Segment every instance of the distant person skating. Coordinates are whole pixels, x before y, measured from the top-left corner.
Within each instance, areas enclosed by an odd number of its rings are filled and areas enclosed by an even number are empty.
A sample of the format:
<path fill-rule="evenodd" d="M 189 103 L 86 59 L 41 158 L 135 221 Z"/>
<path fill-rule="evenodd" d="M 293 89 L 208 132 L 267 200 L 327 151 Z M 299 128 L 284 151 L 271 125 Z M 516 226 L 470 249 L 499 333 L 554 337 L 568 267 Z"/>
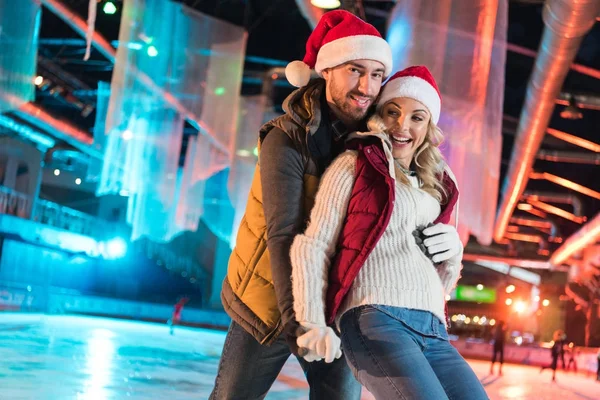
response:
<path fill-rule="evenodd" d="M 179 324 L 179 323 L 181 319 L 181 314 L 185 304 L 189 301 L 189 297 L 182 297 L 174 306 L 174 308 L 171 319 L 170 318 L 168 322 L 170 329 L 170 334 L 173 335 L 174 333 L 174 326 Z"/>
<path fill-rule="evenodd" d="M 502 368 L 504 360 L 504 349 L 506 334 L 506 327 L 504 321 L 499 321 L 496 327 L 494 335 L 493 352 L 492 360 L 490 370 L 490 375 L 494 375 L 494 365 L 496 361 L 498 354 L 500 364 L 499 371 L 499 375 L 502 376 Z"/>

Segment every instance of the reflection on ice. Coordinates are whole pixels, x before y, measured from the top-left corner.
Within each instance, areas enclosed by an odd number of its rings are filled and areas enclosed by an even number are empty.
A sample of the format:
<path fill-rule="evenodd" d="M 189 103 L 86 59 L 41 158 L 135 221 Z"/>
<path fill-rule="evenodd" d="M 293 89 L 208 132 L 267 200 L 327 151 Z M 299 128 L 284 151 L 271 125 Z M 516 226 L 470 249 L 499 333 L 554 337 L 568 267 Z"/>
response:
<path fill-rule="evenodd" d="M 91 335 L 87 341 L 86 365 L 85 369 L 86 377 L 84 384 L 83 392 L 77 394 L 77 398 L 83 400 L 102 400 L 110 397 L 108 389 L 112 376 L 113 370 L 112 366 L 113 362 L 113 356 L 115 352 L 115 345 L 112 340 L 116 335 L 110 330 L 100 328 L 96 328 L 91 331 Z"/>

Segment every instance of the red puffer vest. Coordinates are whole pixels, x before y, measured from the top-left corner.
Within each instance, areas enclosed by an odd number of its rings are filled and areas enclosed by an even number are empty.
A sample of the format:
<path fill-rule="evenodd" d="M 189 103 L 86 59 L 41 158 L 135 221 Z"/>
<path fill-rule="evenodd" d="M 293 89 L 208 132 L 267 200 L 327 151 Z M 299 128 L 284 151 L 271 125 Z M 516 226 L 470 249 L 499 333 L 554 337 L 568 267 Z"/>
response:
<path fill-rule="evenodd" d="M 395 197 L 395 180 L 390 176 L 389 165 L 380 138 L 372 137 L 371 138 L 351 140 L 347 144 L 346 148 L 358 151 L 358 155 L 356 167 L 356 180 L 350 198 L 345 223 L 338 239 L 338 251 L 329 275 L 329 283 L 326 296 L 326 315 L 328 324 L 334 323 L 337 312 L 357 275 L 367 258 L 386 229 L 392 214 Z M 458 200 L 458 188 L 448 173 L 444 170 L 442 182 L 447 192 L 447 199 L 443 202 L 441 213 L 433 223 L 449 223 L 452 212 Z"/>

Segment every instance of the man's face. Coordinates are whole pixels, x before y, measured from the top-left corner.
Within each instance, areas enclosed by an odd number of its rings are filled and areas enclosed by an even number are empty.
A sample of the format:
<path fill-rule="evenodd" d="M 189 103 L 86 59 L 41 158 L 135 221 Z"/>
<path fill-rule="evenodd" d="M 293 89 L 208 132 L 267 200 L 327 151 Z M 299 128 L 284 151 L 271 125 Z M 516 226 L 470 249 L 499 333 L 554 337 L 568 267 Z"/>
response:
<path fill-rule="evenodd" d="M 385 69 L 383 64 L 377 61 L 371 60 L 354 60 L 344 64 L 331 68 L 322 71 L 322 75 L 326 82 L 326 94 L 328 102 L 336 108 L 340 118 L 350 121 L 359 121 L 365 118 L 370 106 L 374 103 L 380 91 Z"/>

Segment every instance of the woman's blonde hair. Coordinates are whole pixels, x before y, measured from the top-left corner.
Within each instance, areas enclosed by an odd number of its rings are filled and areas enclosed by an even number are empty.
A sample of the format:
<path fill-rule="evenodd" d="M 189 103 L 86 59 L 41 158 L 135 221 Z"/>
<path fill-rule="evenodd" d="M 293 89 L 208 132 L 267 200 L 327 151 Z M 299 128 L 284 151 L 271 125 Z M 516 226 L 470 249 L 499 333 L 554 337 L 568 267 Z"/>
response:
<path fill-rule="evenodd" d="M 416 150 L 413 159 L 412 164 L 414 164 L 417 176 L 422 184 L 421 189 L 433 196 L 441 204 L 446 201 L 447 194 L 442 182 L 443 172 L 443 156 L 439 148 L 444 139 L 441 129 L 430 119 L 428 125 L 427 133 L 423 142 Z M 410 185 L 409 181 L 405 174 L 395 164 L 396 170 L 396 179 L 403 184 Z M 384 107 L 380 107 L 379 112 L 381 113 Z"/>

